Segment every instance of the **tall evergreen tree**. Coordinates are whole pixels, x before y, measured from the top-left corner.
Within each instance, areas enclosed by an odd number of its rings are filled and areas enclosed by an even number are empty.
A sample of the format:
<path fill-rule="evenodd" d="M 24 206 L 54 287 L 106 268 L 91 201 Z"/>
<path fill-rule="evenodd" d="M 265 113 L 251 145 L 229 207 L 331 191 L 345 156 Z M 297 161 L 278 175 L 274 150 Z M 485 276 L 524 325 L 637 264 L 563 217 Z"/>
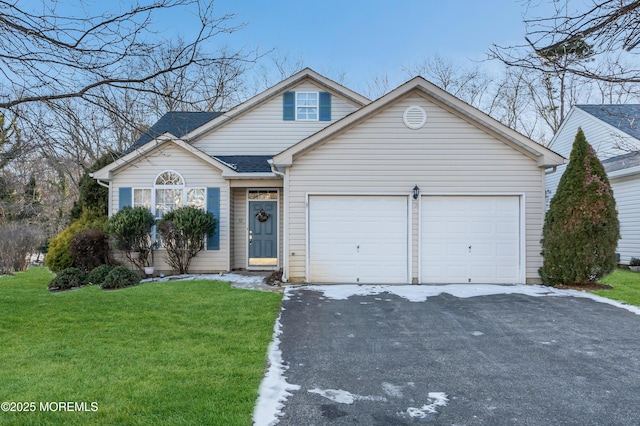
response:
<path fill-rule="evenodd" d="M 588 143 L 582 129 L 579 129 L 575 138 L 568 165 L 560 181 L 545 218 L 542 242 L 543 267 L 538 271 L 544 283 L 548 285 L 571 284 L 584 284 L 594 282 L 614 269 L 616 265 L 615 251 L 619 237 L 619 224 L 614 196 L 606 173 L 594 150 Z"/>

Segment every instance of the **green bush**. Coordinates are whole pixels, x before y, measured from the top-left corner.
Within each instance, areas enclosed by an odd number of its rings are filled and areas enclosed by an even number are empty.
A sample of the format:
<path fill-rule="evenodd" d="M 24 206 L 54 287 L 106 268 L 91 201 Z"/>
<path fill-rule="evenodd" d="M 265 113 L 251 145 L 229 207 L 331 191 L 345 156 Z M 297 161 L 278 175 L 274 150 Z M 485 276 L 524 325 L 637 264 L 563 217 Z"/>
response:
<path fill-rule="evenodd" d="M 217 221 L 211 212 L 206 212 L 197 208 L 188 206 L 178 208 L 164 215 L 161 219 L 158 225 L 158 231 L 161 235 L 163 247 L 166 249 L 167 257 L 167 263 L 181 274 L 188 273 L 188 269 L 192 259 L 204 248 L 204 243 L 206 235 L 213 235 Z"/>
<path fill-rule="evenodd" d="M 134 272 L 123 266 L 117 266 L 108 274 L 100 285 L 102 289 L 116 289 L 128 287 L 133 286 L 139 284 L 140 280 L 139 276 Z"/>
<path fill-rule="evenodd" d="M 101 285 L 104 281 L 106 277 L 116 266 L 111 265 L 103 264 L 91 270 L 87 276 L 86 282 L 95 285 Z"/>
<path fill-rule="evenodd" d="M 69 251 L 72 261 L 73 266 L 81 269 L 86 273 L 101 265 L 112 263 L 108 241 L 108 239 L 104 231 L 96 229 L 88 229 L 74 236 L 71 241 Z"/>
<path fill-rule="evenodd" d="M 73 266 L 73 259 L 69 249 L 73 238 L 82 232 L 89 229 L 102 229 L 108 217 L 89 211 L 84 211 L 80 219 L 71 223 L 68 227 L 55 237 L 50 240 L 47 253 L 45 257 L 45 265 L 54 272 L 59 272 L 65 269 Z"/>
<path fill-rule="evenodd" d="M 49 283 L 48 288 L 51 290 L 63 290 L 80 287 L 85 284 L 85 279 L 86 277 L 84 272 L 77 268 L 71 267 L 63 270 Z"/>
<path fill-rule="evenodd" d="M 548 285 L 573 284 L 584 284 L 594 282 L 613 271 L 616 266 L 616 249 L 620 233 L 615 200 L 605 171 L 594 150 L 588 143 L 583 132 L 579 129 L 575 138 L 568 165 L 560 181 L 545 218 L 542 242 L 543 267 L 538 271 L 544 283 Z"/>

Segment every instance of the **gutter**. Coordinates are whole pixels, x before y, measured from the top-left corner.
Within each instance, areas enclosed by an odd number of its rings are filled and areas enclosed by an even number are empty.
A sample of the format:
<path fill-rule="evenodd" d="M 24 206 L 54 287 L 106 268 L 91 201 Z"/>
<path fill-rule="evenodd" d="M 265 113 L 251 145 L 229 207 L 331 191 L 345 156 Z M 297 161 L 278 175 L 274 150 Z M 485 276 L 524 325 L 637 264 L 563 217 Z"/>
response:
<path fill-rule="evenodd" d="M 109 188 L 109 184 L 104 182 L 99 179 L 94 178 L 94 174 L 93 173 L 89 173 L 89 175 L 90 177 L 95 179 L 98 184 L 106 188 Z"/>
<path fill-rule="evenodd" d="M 278 170 L 272 159 L 266 160 L 270 164 L 271 170 L 275 175 L 282 177 L 284 181 L 283 186 L 283 228 L 282 232 L 283 238 L 283 263 L 282 268 L 283 272 L 282 277 L 282 282 L 286 283 L 288 279 L 288 263 L 289 265 L 288 256 L 289 251 L 288 230 L 288 177 L 286 173 Z"/>

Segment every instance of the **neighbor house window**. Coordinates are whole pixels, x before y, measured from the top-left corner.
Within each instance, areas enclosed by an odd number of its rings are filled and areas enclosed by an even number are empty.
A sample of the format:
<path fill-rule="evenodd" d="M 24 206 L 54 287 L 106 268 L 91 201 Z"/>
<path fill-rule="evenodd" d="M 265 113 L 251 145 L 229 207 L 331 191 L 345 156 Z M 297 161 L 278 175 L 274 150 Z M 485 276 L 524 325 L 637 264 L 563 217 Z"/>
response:
<path fill-rule="evenodd" d="M 318 120 L 318 92 L 296 92 L 296 120 Z"/>

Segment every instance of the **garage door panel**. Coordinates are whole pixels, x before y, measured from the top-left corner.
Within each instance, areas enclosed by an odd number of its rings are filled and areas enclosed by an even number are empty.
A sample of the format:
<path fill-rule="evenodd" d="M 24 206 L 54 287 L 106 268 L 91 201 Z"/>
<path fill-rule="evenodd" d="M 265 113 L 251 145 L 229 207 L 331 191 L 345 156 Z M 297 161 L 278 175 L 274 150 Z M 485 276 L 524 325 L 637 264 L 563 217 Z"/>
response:
<path fill-rule="evenodd" d="M 350 196 L 314 195 L 309 197 L 309 256 L 310 280 L 315 282 L 338 283 L 408 283 L 408 215 L 407 198 L 396 196 Z"/>
<path fill-rule="evenodd" d="M 465 283 L 469 282 L 502 283 L 514 283 L 520 281 L 520 211 L 519 196 L 423 196 L 421 200 L 421 283 Z"/>

